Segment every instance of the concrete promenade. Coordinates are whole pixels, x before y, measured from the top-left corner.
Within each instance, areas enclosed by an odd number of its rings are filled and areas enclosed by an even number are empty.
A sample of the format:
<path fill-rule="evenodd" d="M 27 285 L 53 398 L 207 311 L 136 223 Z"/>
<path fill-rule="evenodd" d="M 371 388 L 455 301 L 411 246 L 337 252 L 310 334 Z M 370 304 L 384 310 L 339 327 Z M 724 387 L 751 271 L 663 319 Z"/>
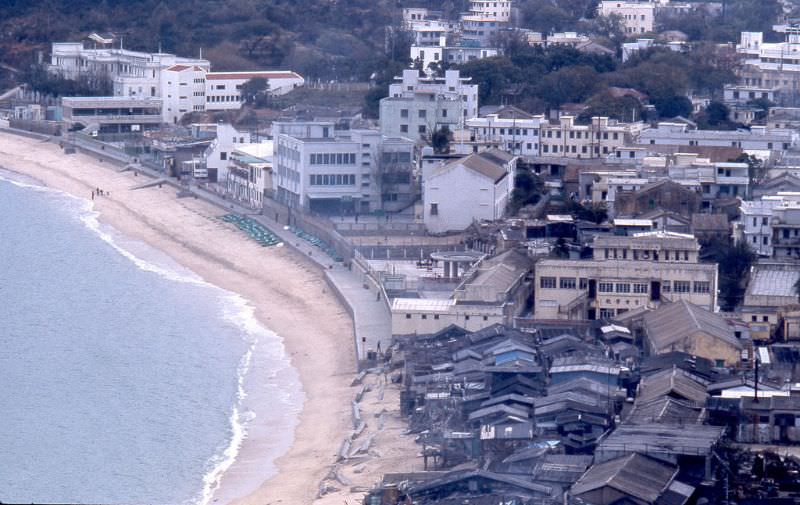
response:
<path fill-rule="evenodd" d="M 354 349 L 358 363 L 367 358 L 367 351 L 380 349 L 385 351 L 391 343 L 391 316 L 388 305 L 380 288 L 355 261 L 347 265 L 335 261 L 322 250 L 288 230 L 285 225 L 251 208 L 247 207 L 207 189 L 194 185 L 186 186 L 152 168 L 136 163 L 134 170 L 172 186 L 178 191 L 178 196 L 195 196 L 220 208 L 222 212 L 245 215 L 255 220 L 277 235 L 285 244 L 320 267 L 329 286 L 335 293 L 352 317 L 354 330 Z M 79 139 L 74 142 L 74 147 L 88 154 L 95 155 L 109 161 L 109 169 L 119 170 L 121 165 L 130 169 L 134 158 L 116 149 L 92 140 Z M 12 129 L 0 123 L 0 131 L 48 140 L 55 143 L 69 144 L 66 139 Z M 130 189 L 143 186 L 139 184 Z"/>

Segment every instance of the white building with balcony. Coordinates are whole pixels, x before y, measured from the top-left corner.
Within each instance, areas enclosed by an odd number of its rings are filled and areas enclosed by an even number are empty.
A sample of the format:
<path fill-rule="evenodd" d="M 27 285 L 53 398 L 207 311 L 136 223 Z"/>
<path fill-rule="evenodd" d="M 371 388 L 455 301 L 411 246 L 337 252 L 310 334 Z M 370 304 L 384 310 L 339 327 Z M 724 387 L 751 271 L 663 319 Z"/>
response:
<path fill-rule="evenodd" d="M 48 72 L 73 80 L 82 79 L 93 80 L 110 79 L 115 97 L 160 98 L 162 106 L 161 113 L 163 123 L 178 123 L 184 114 L 209 110 L 231 110 L 241 108 L 240 89 L 248 79 L 262 78 L 268 81 L 270 94 L 280 95 L 304 84 L 304 80 L 299 74 L 289 71 L 211 72 L 210 61 L 200 58 L 185 58 L 165 53 L 147 53 L 107 47 L 89 48 L 79 43 L 53 43 Z"/>
<path fill-rule="evenodd" d="M 452 132 L 468 118 L 477 116 L 478 108 L 478 85 L 469 84 L 469 78 L 461 78 L 458 70 L 447 70 L 443 78 L 422 75 L 416 69 L 406 69 L 389 88 L 389 96 L 380 101 L 380 118 L 381 132 L 386 136 L 429 139 L 433 132 L 446 125 Z"/>
<path fill-rule="evenodd" d="M 518 156 L 539 156 L 539 131 L 542 124 L 547 122 L 543 115 L 534 116 L 514 107 L 507 107 L 494 114 L 467 119 L 465 123 L 465 128 L 469 135 L 467 142 L 475 152 L 494 147 L 501 149 Z"/>
<path fill-rule="evenodd" d="M 162 100 L 157 97 L 63 97 L 61 101 L 63 110 L 62 120 L 69 125 L 82 125 L 91 134 L 141 133 L 148 130 L 157 129 L 162 124 Z"/>
<path fill-rule="evenodd" d="M 469 5 L 469 11 L 461 16 L 462 28 L 462 39 L 476 41 L 482 45 L 487 45 L 498 31 L 509 26 L 513 15 L 513 2 L 510 0 L 490 1 L 480 0 L 470 0 Z"/>
<path fill-rule="evenodd" d="M 694 236 L 662 231 L 655 231 L 626 236 L 597 236 L 593 243 L 593 260 L 540 259 L 535 266 L 534 319 L 610 319 L 638 309 L 656 308 L 663 302 L 684 300 L 712 311 L 716 309 L 718 284 L 716 264 L 698 263 L 699 244 Z"/>
<path fill-rule="evenodd" d="M 598 15 L 606 17 L 613 16 L 619 16 L 625 28 L 625 32 L 632 36 L 638 34 L 648 33 L 654 31 L 654 21 L 655 17 L 656 3 L 645 1 L 602 0 L 598 7 Z"/>
<path fill-rule="evenodd" d="M 272 125 L 275 145 L 273 180 L 275 199 L 289 206 L 326 214 L 349 214 L 399 210 L 412 204 L 415 198 L 415 187 L 413 177 L 414 142 L 408 138 L 386 136 L 374 130 L 335 130 L 333 122 L 277 122 Z"/>
<path fill-rule="evenodd" d="M 229 157 L 225 180 L 221 182 L 227 195 L 233 199 L 243 203 L 254 209 L 261 209 L 265 199 L 272 195 L 273 141 L 267 141 L 262 143 L 248 144 L 240 144 L 234 149 Z"/>

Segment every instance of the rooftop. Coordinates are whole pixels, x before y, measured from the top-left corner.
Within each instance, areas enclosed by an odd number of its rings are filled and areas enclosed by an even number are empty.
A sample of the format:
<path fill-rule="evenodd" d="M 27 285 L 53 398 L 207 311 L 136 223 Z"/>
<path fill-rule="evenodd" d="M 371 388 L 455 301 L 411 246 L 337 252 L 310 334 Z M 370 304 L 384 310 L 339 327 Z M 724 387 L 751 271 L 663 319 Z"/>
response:
<path fill-rule="evenodd" d="M 700 330 L 713 337 L 741 349 L 743 344 L 735 337 L 733 330 L 726 320 L 720 316 L 684 300 L 663 305 L 644 316 L 644 325 L 648 338 L 657 350 L 665 349 Z"/>
<path fill-rule="evenodd" d="M 798 296 L 795 286 L 800 279 L 800 268 L 795 264 L 757 264 L 752 267 L 750 281 L 747 288 L 746 296 L 771 296 L 794 297 Z"/>

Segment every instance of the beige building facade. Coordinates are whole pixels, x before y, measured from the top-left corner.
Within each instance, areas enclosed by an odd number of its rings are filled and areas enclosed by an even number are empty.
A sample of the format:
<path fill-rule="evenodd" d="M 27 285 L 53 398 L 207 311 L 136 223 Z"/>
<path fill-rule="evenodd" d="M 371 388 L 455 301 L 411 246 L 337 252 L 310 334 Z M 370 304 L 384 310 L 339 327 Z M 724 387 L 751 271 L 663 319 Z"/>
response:
<path fill-rule="evenodd" d="M 633 236 L 596 237 L 593 258 L 589 260 L 540 259 L 535 265 L 534 319 L 602 319 L 613 318 L 633 310 L 658 307 L 662 302 L 685 300 L 712 311 L 716 309 L 718 284 L 717 264 L 698 263 L 699 244 L 692 235 L 660 231 L 637 233 Z"/>

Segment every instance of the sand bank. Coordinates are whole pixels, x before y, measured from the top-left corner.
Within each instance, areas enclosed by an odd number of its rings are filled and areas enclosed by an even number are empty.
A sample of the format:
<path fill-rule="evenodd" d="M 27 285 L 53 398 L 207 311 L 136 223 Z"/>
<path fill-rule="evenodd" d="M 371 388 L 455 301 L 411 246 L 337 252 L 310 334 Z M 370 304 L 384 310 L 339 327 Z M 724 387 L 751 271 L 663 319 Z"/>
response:
<path fill-rule="evenodd" d="M 224 212 L 209 204 L 191 198 L 177 199 L 175 189 L 168 186 L 136 190 L 130 189 L 145 180 L 130 173 L 119 173 L 108 164 L 82 154 L 65 155 L 56 144 L 0 133 L 0 166 L 33 177 L 46 185 L 89 200 L 92 189 L 99 187 L 109 194 L 94 201 L 100 220 L 127 236 L 144 242 L 160 250 L 210 283 L 239 294 L 252 303 L 262 324 L 282 337 L 293 365 L 299 373 L 305 395 L 305 400 L 291 447 L 277 462 L 278 473 L 265 481 L 260 474 L 269 441 L 264 429 L 253 429 L 243 445 L 236 462 L 222 479 L 222 486 L 215 496 L 215 503 L 226 503 L 242 498 L 245 503 L 269 503 L 300 504 L 313 502 L 343 438 L 351 430 L 350 405 L 354 392 L 350 385 L 355 367 L 350 317 L 328 290 L 319 269 L 304 258 L 286 248 L 263 248 L 218 218 Z M 252 410 L 269 411 L 269 398 L 262 398 L 263 405 Z"/>

